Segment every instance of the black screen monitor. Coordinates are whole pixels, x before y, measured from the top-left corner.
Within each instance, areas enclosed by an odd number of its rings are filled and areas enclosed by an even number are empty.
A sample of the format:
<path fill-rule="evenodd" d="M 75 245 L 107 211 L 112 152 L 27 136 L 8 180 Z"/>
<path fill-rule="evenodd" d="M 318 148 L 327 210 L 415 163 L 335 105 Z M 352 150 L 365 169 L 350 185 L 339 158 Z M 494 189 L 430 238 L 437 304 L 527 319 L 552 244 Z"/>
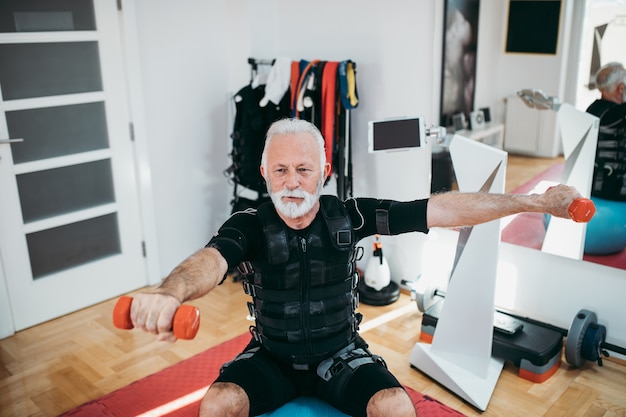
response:
<path fill-rule="evenodd" d="M 368 122 L 368 152 L 407 150 L 414 148 L 419 148 L 425 144 L 425 126 L 423 118 L 419 117 L 413 118 L 403 118 L 373 121 Z"/>
<path fill-rule="evenodd" d="M 556 54 L 559 30 L 559 24 L 561 8 L 561 0 L 510 0 L 506 44 L 506 53 Z"/>

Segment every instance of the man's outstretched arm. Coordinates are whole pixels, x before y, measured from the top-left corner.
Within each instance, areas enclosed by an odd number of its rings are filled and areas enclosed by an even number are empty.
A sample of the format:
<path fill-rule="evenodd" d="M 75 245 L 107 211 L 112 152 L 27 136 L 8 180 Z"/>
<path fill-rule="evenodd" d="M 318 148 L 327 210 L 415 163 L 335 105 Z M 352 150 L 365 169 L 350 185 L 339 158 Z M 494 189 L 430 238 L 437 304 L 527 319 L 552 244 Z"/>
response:
<path fill-rule="evenodd" d="M 222 280 L 228 269 L 227 263 L 219 251 L 211 247 L 206 247 L 199 250 L 180 263 L 154 291 L 149 293 L 140 293 L 135 295 L 131 307 L 131 317 L 134 327 L 158 335 L 158 339 L 171 341 L 175 340 L 171 330 L 174 315 L 177 309 L 183 302 L 203 296 L 217 286 Z"/>
<path fill-rule="evenodd" d="M 432 195 L 428 203 L 427 214 L 428 227 L 450 227 L 471 226 L 522 212 L 534 212 L 545 213 L 564 218 L 570 218 L 568 210 L 573 201 L 581 196 L 575 188 L 563 185 L 558 185 L 541 194 L 524 195 L 520 194 L 495 194 L 478 192 L 472 193 L 450 192 Z"/>

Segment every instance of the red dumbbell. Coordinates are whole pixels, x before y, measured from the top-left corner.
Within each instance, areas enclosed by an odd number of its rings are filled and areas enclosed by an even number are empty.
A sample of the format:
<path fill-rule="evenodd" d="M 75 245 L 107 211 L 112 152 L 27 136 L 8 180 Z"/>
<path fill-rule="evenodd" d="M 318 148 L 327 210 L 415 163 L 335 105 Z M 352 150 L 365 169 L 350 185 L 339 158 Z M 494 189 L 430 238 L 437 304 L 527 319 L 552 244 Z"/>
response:
<path fill-rule="evenodd" d="M 200 314 L 198 308 L 190 305 L 181 305 L 177 310 L 174 316 L 172 327 L 173 333 L 176 338 L 187 340 L 193 339 L 196 335 L 200 324 Z M 131 320 L 130 313 L 133 298 L 128 296 L 123 296 L 118 299 L 113 310 L 113 323 L 116 328 L 123 329 L 131 329 L 134 327 Z"/>
<path fill-rule="evenodd" d="M 570 205 L 568 209 L 570 217 L 576 222 L 589 222 L 594 215 L 596 211 L 595 205 L 592 200 L 585 198 L 576 198 Z"/>
<path fill-rule="evenodd" d="M 576 222 L 589 222 L 594 215 L 596 211 L 595 205 L 591 199 L 585 198 L 576 198 L 570 205 L 568 209 L 569 214 L 571 219 Z M 552 186 L 547 189 L 549 190 L 555 187 Z"/>

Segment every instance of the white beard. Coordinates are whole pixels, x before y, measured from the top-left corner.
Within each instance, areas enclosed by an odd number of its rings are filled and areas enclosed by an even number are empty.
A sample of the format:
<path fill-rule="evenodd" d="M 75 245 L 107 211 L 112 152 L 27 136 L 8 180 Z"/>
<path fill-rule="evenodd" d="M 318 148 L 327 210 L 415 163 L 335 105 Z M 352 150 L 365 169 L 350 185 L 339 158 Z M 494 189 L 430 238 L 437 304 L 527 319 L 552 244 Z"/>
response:
<path fill-rule="evenodd" d="M 270 191 L 271 187 L 268 180 L 268 192 L 277 210 L 287 218 L 296 218 L 301 217 L 308 213 L 316 204 L 320 196 L 323 183 L 320 181 L 314 194 L 312 194 L 300 189 L 292 190 L 285 189 L 275 192 Z M 301 203 L 289 202 L 287 203 L 282 200 L 283 197 L 293 197 L 305 199 Z"/>

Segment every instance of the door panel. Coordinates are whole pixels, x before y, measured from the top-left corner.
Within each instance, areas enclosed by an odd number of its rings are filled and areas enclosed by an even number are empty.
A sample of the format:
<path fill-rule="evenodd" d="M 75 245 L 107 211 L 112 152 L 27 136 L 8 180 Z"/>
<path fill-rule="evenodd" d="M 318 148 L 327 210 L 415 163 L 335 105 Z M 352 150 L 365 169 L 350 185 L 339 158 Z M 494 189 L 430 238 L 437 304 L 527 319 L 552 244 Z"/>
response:
<path fill-rule="evenodd" d="M 23 220 L 26 223 L 101 205 L 114 203 L 115 201 L 110 159 L 96 161 L 16 175 Z"/>
<path fill-rule="evenodd" d="M 32 277 L 35 280 L 48 275 L 110 256 L 120 255 L 121 251 L 118 230 L 118 225 L 116 213 L 106 215 L 68 224 L 55 228 L 47 229 L 27 235 L 27 242 L 31 265 Z"/>
<path fill-rule="evenodd" d="M 0 139 L 20 139 L 20 142 L 0 144 L 0 250 L 16 331 L 140 287 L 147 284 L 146 268 L 142 251 L 142 236 L 132 143 L 130 136 L 121 45 L 116 2 L 112 0 L 21 0 L 1 2 L 0 8 L 0 53 Z"/>
<path fill-rule="evenodd" d="M 95 102 L 11 111 L 6 111 L 6 119 L 10 138 L 26 138 L 30 140 L 13 144 L 11 148 L 14 163 L 20 163 L 109 148 L 104 101 Z"/>
<path fill-rule="evenodd" d="M 2 76 L 1 84 L 3 93 L 3 99 L 8 100 L 98 91 L 102 91 L 98 45 L 96 41 L 74 42 L 18 43 L 0 45 L 0 72 Z M 80 61 L 80 65 L 75 64 Z M 45 71 L 40 70 L 45 67 Z"/>
<path fill-rule="evenodd" d="M 77 0 L 3 0 L 0 4 L 0 32 L 35 32 L 85 30 L 96 30 L 96 25 L 94 6 L 91 1 Z"/>

